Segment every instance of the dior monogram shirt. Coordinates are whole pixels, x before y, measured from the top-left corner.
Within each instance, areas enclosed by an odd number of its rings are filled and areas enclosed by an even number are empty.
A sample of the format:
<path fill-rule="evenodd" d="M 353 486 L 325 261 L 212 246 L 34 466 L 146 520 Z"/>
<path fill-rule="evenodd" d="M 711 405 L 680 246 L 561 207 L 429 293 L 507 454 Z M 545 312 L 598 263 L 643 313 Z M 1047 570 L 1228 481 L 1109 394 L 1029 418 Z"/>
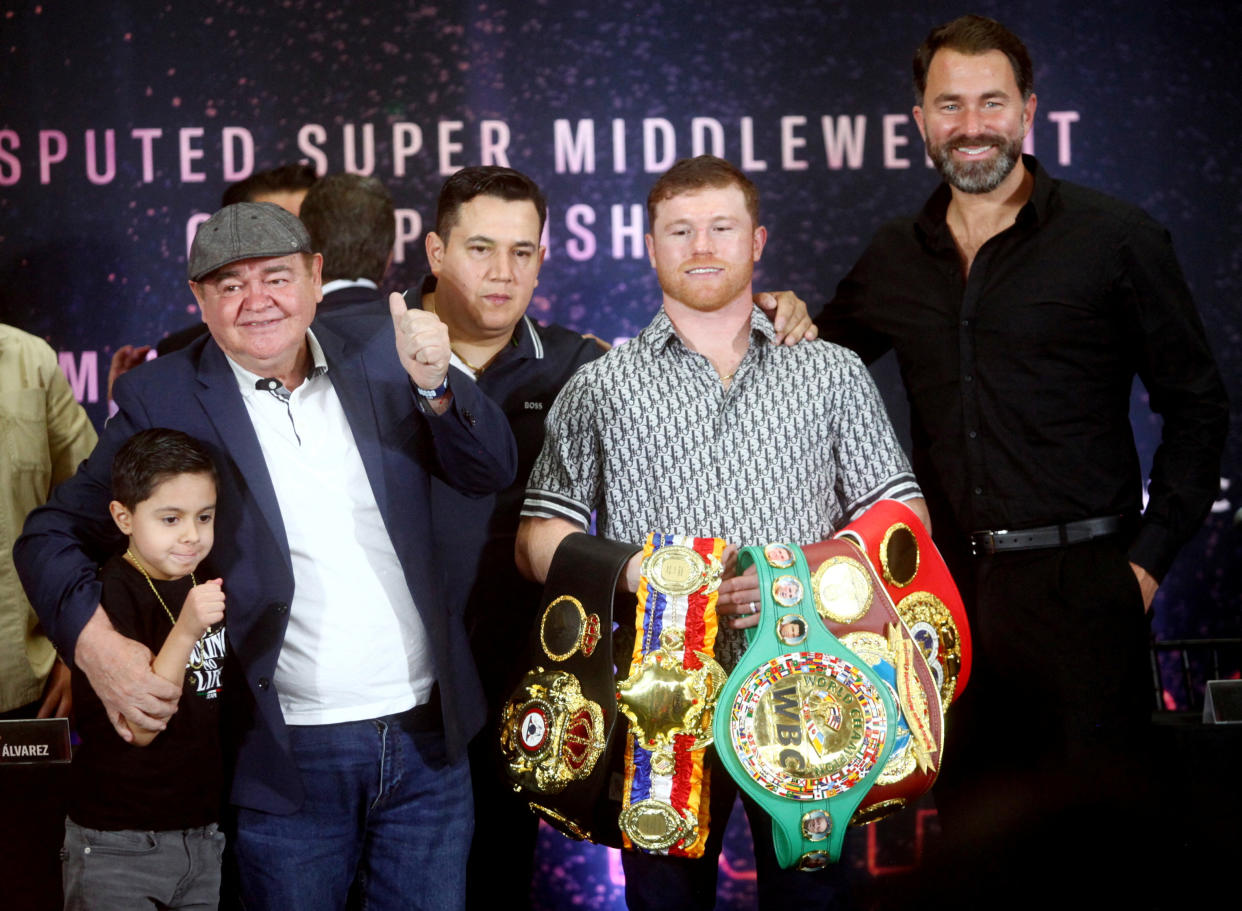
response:
<path fill-rule="evenodd" d="M 544 447 L 530 475 L 523 516 L 566 519 L 586 528 L 595 509 L 599 534 L 614 540 L 640 543 L 649 532 L 721 537 L 740 546 L 778 541 L 810 543 L 824 539 L 881 498 L 906 499 L 922 496 L 868 372 L 854 353 L 826 342 L 804 342 L 792 347 L 774 344 L 771 324 L 758 308 L 752 314 L 750 345 L 726 391 L 708 359 L 684 345 L 663 309 L 639 336 L 580 369 L 565 386 L 548 415 Z M 726 659 L 737 654 L 742 640 L 736 631 L 728 630 L 722 643 Z"/>

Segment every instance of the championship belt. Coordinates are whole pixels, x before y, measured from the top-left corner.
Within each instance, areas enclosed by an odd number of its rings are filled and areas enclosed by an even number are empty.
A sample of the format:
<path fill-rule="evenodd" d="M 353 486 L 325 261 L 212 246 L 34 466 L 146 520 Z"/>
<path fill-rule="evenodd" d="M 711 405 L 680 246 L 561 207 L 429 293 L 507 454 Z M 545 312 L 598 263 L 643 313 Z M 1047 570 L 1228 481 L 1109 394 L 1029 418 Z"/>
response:
<path fill-rule="evenodd" d="M 944 722 L 939 681 L 934 676 L 920 648 L 895 609 L 874 567 L 868 564 L 851 541 L 832 539 L 801 548 L 810 570 L 813 611 L 835 637 L 881 677 L 899 709 L 893 749 L 874 785 L 855 811 L 852 824 L 872 823 L 914 802 L 931 788 L 939 772 L 944 739 Z"/>
<path fill-rule="evenodd" d="M 620 805 L 609 794 L 609 784 L 620 755 L 618 731 L 625 730 L 618 720 L 613 650 L 613 598 L 620 573 L 637 547 L 583 534 L 571 534 L 559 545 L 551 564 L 529 650 L 530 668 L 502 710 L 500 744 L 506 771 L 516 792 L 525 796 L 532 811 L 568 837 L 620 847 L 621 837 L 616 825 Z"/>
<path fill-rule="evenodd" d="M 630 722 L 626 743 L 622 808 L 618 822 L 625 847 L 642 852 L 688 857 L 702 857 L 709 825 L 709 772 L 705 766 L 706 748 L 713 740 L 713 708 L 727 675 L 714 659 L 717 590 L 724 572 L 720 559 L 726 543 L 721 539 L 652 534 L 646 540 L 637 599 L 634 647 L 626 678 L 617 683 L 618 708 Z"/>
<path fill-rule="evenodd" d="M 811 574 L 801 550 L 790 543 L 740 549 L 737 569 L 756 565 L 762 601 L 758 627 L 748 630 L 749 647 L 720 694 L 715 720 L 715 737 L 721 762 L 739 785 L 771 815 L 775 853 L 782 868 L 821 869 L 839 858 L 845 830 L 863 800 L 885 769 L 898 735 L 899 709 L 887 683 L 875 669 L 844 646 L 818 618 Z"/>
<path fill-rule="evenodd" d="M 962 600 L 944 561 L 923 524 L 907 506 L 894 500 L 881 500 L 853 522 L 841 529 L 834 537 L 849 540 L 865 553 L 900 616 L 920 648 L 935 678 L 945 707 L 961 695 L 968 681 L 971 668 L 971 635 Z"/>

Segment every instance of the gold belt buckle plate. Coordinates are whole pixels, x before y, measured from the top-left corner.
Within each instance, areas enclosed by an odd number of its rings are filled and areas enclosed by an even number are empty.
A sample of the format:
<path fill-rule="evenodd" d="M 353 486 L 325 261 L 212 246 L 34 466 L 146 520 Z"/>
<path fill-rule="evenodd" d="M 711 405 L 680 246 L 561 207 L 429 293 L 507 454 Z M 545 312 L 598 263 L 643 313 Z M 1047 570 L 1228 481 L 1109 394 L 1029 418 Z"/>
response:
<path fill-rule="evenodd" d="M 674 738 L 681 734 L 690 734 L 696 738 L 691 749 L 703 749 L 713 742 L 712 721 L 716 698 L 727 677 L 722 667 L 707 653 L 696 652 L 703 666 L 696 670 L 686 669 L 674 652 L 682 646 L 684 635 L 680 630 L 665 630 L 661 635 L 661 649 L 648 653 L 627 679 L 618 683 L 619 710 L 631 721 L 631 730 L 642 746 L 652 752 L 652 769 L 662 775 L 672 771 Z"/>
<path fill-rule="evenodd" d="M 799 800 L 823 800 L 844 792 L 863 779 L 882 753 L 887 731 L 887 716 L 881 696 L 858 668 L 837 657 L 817 652 L 788 653 L 764 663 L 746 678 L 731 708 L 730 737 L 744 770 L 758 784 L 777 796 Z"/>
<path fill-rule="evenodd" d="M 660 548 L 642 561 L 641 572 L 653 588 L 669 596 L 688 595 L 702 588 L 709 593 L 718 589 L 723 576 L 723 565 L 714 557 L 706 559 L 692 548 L 682 545 L 669 545 Z"/>
<path fill-rule="evenodd" d="M 522 786 L 539 793 L 552 794 L 560 792 L 571 782 L 588 778 L 604 748 L 603 715 L 600 705 L 583 697 L 578 679 L 565 671 L 548 672 L 538 666 L 523 679 L 519 692 L 503 707 L 501 745 L 512 779 Z"/>

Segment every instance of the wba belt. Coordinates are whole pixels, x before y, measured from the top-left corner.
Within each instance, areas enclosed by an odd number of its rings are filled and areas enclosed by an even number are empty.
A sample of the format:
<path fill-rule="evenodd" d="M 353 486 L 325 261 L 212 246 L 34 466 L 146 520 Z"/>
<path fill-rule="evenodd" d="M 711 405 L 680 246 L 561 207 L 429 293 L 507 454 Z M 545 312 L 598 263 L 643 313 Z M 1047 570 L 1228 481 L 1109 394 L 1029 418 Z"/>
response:
<path fill-rule="evenodd" d="M 970 677 L 972 651 L 970 630 L 962 600 L 943 559 L 925 528 L 914 513 L 903 504 L 892 500 L 882 500 L 835 535 L 856 545 L 868 558 L 900 616 L 920 648 L 938 685 L 945 708 L 962 693 Z"/>
<path fill-rule="evenodd" d="M 563 541 L 554 555 L 541 601 L 542 605 L 528 648 L 530 670 L 511 695 L 502 712 L 500 743 L 507 773 L 517 793 L 525 795 L 532 810 L 565 835 L 619 847 L 622 840 L 616 824 L 620 805 L 608 792 L 620 761 L 618 716 L 613 660 L 613 599 L 619 574 L 638 547 L 582 534 L 572 534 Z"/>
<path fill-rule="evenodd" d="M 635 640 L 627 677 L 616 684 L 619 709 L 630 722 L 625 751 L 625 767 L 619 823 L 625 847 L 638 851 L 689 857 L 702 857 L 709 825 L 709 774 L 705 766 L 705 750 L 713 739 L 713 708 L 726 675 L 714 658 L 717 589 L 724 571 L 720 559 L 726 543 L 721 539 L 652 534 L 646 538 L 635 620 Z"/>
<path fill-rule="evenodd" d="M 857 824 L 871 823 L 908 805 L 929 790 L 938 775 L 944 736 L 943 712 L 939 685 L 918 645 L 896 611 L 876 570 L 861 557 L 854 543 L 835 539 L 805 546 L 802 551 L 811 573 L 811 592 L 816 618 L 849 649 L 880 676 L 896 703 L 899 712 L 893 748 L 871 790 L 858 805 L 850 822 Z"/>
<path fill-rule="evenodd" d="M 899 710 L 892 691 L 879 672 L 844 646 L 820 619 L 808 564 L 800 549 L 792 544 L 771 544 L 739 550 L 738 571 L 753 564 L 757 569 L 762 602 L 758 626 L 749 631 L 750 645 L 720 694 L 714 723 L 718 754 L 729 773 L 773 818 L 772 835 L 778 863 L 808 870 L 821 869 L 839 858 L 844 832 L 859 805 L 885 769 L 898 738 Z M 871 575 L 850 544 L 837 544 L 866 577 Z"/>

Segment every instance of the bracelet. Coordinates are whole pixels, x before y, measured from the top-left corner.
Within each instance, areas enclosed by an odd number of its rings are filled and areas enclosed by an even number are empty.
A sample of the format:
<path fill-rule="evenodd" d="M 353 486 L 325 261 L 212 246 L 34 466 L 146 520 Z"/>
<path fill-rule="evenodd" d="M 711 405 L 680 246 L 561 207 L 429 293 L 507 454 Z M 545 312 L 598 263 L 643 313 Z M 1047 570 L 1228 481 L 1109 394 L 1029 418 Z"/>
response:
<path fill-rule="evenodd" d="M 423 388 L 415 383 L 415 388 L 418 394 L 423 397 L 429 399 L 435 399 L 443 396 L 447 393 L 449 386 L 447 372 L 440 384 L 433 389 L 429 390 Z"/>

